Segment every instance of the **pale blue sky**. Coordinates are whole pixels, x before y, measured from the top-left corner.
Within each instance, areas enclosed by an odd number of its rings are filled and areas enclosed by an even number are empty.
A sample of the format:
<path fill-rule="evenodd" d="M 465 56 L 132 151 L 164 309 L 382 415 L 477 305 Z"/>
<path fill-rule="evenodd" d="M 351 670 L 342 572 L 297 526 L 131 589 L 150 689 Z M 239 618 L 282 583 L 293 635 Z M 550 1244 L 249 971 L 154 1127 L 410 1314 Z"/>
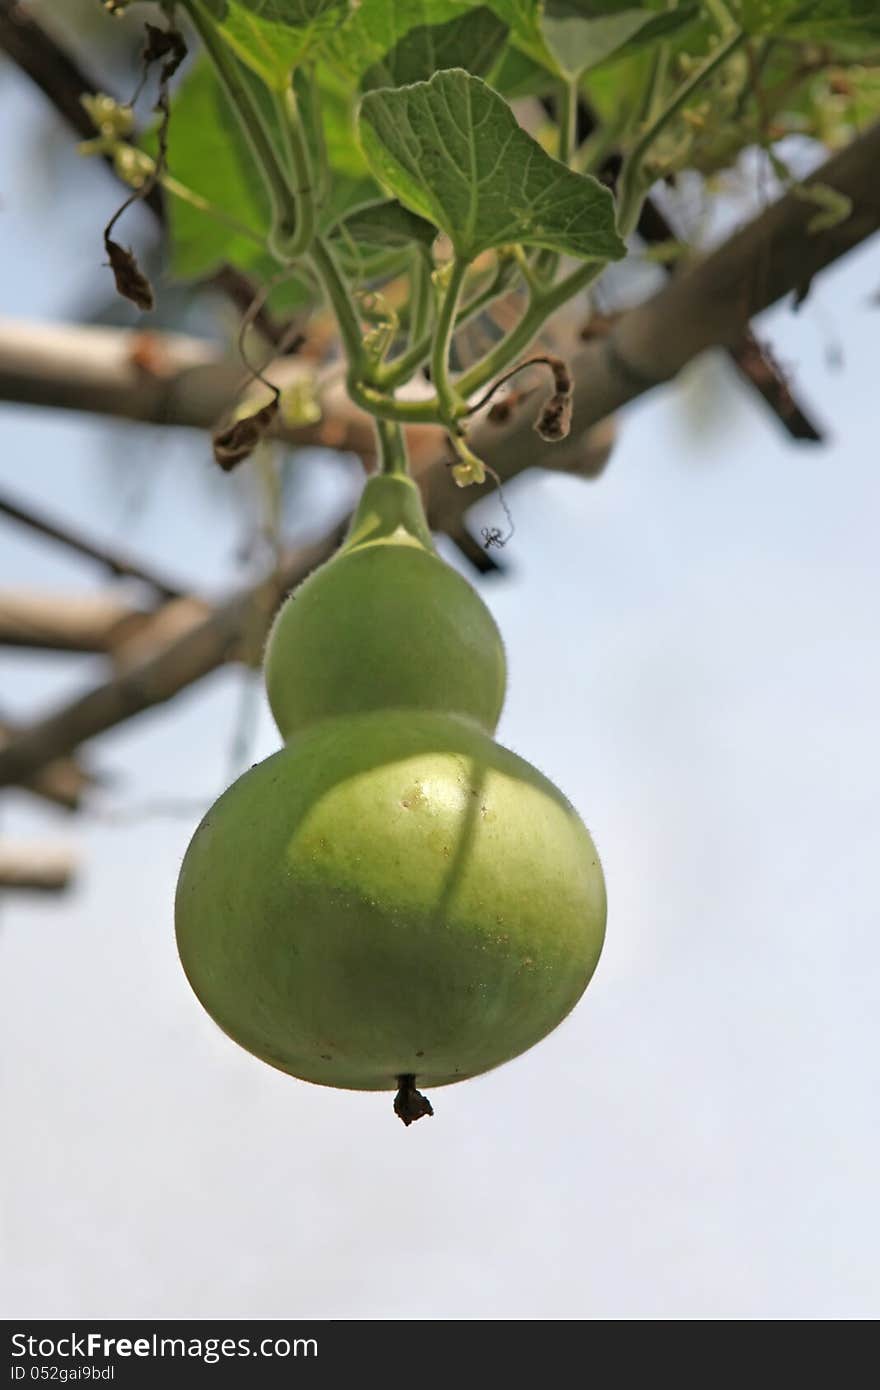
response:
<path fill-rule="evenodd" d="M 7 1317 L 237 1317 L 637 1319 L 859 1319 L 878 1315 L 877 1103 L 878 891 L 878 586 L 877 349 L 880 248 L 875 242 L 820 280 L 798 317 L 778 309 L 761 326 L 834 438 L 825 449 L 794 448 L 720 358 L 703 361 L 678 385 L 628 411 L 610 469 L 595 485 L 533 473 L 509 488 L 517 526 L 508 576 L 481 585 L 507 640 L 512 679 L 499 737 L 559 783 L 593 829 L 606 869 L 610 907 L 606 953 L 582 1005 L 549 1040 L 495 1074 L 432 1094 L 437 1116 L 404 1132 L 387 1096 L 340 1093 L 292 1081 L 234 1047 L 201 1011 L 178 966 L 171 927 L 176 870 L 197 817 L 123 822 L 51 814 L 18 793 L 7 799 L 5 831 L 70 837 L 83 861 L 77 891 L 54 902 L 7 898 L 2 915 L 3 1303 Z M 247 529 L 245 487 L 216 476 L 197 437 L 2 406 L 1 484 L 217 595 L 238 582 L 234 551 Z M 0 128 L 22 131 L 0 159 L 0 309 L 45 320 L 73 315 L 100 274 L 99 228 L 114 195 L 99 170 L 82 174 L 80 194 L 55 210 L 30 142 L 39 104 L 23 84 L 3 77 Z M 242 675 L 223 670 L 164 709 L 103 738 L 90 751 L 92 763 L 120 779 L 99 798 L 103 814 L 160 796 L 211 797 L 224 785 Z M 100 676 L 91 659 L 3 656 L 0 675 L 5 707 L 32 715 Z M 89 565 L 5 523 L 0 530 L 0 583 L 92 590 L 105 582 Z M 352 479 L 344 464 L 312 457 L 299 464 L 317 506 L 341 506 Z M 256 755 L 278 743 L 261 698 Z M 832 328 L 846 351 L 839 371 L 824 361 Z"/>

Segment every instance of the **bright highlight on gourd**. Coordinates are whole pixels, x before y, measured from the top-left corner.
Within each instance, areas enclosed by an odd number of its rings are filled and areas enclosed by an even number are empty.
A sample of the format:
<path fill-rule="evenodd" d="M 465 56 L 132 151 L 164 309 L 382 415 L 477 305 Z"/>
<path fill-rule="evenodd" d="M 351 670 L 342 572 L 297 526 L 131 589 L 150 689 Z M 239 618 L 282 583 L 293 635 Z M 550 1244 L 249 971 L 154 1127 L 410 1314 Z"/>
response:
<path fill-rule="evenodd" d="M 416 486 L 408 477 L 378 476 L 368 482 L 344 546 L 285 602 L 274 624 L 264 660 L 269 700 L 286 745 L 231 786 L 206 815 L 187 850 L 176 895 L 177 940 L 184 969 L 203 1006 L 228 1035 L 256 1056 L 297 1078 L 332 1087 L 396 1092 L 395 1109 L 406 1124 L 433 1110 L 420 1090 L 471 1078 L 517 1056 L 548 1034 L 574 1007 L 594 972 L 603 941 L 607 907 L 602 872 L 592 839 L 572 807 L 551 781 L 491 738 L 504 699 L 505 669 L 501 638 L 481 598 L 434 551 Z"/>

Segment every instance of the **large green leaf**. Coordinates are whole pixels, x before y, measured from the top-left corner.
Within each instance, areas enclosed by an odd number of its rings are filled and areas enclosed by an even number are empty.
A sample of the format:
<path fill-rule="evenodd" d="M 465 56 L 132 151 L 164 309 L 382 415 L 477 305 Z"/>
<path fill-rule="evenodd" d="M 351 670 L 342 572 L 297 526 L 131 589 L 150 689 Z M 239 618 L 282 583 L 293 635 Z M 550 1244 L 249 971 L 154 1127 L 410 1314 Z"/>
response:
<path fill-rule="evenodd" d="M 350 0 L 204 0 L 205 5 L 215 16 L 227 41 L 243 62 L 261 77 L 271 88 L 284 88 L 293 69 L 300 63 L 343 22 L 350 8 Z"/>
<path fill-rule="evenodd" d="M 486 75 L 502 51 L 508 30 L 503 21 L 485 5 L 478 6 L 442 24 L 419 25 L 407 32 L 385 56 L 366 71 L 361 80 L 361 87 L 366 90 L 381 86 L 397 87 L 428 79 L 439 69 L 462 68 L 476 75 Z"/>
<path fill-rule="evenodd" d="M 518 124 L 507 103 L 483 81 L 461 70 L 439 72 L 429 81 L 398 89 L 379 89 L 365 95 L 360 106 L 360 132 L 366 156 L 377 177 L 406 205 L 447 233 L 459 258 L 470 260 L 483 251 L 509 242 L 537 245 L 582 258 L 618 259 L 626 250 L 616 231 L 613 200 L 608 190 L 592 178 L 575 174 L 551 157 Z"/>

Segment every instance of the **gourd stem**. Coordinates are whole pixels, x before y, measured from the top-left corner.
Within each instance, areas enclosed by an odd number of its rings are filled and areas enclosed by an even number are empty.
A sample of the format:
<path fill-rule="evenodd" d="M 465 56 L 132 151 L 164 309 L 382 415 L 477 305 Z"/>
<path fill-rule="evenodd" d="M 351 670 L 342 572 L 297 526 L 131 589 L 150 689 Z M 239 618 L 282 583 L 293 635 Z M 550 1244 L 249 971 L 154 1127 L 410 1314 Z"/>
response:
<path fill-rule="evenodd" d="M 406 444 L 400 424 L 386 419 L 376 418 L 374 423 L 378 446 L 378 454 L 381 474 L 389 476 L 408 476 L 409 472 Z"/>
<path fill-rule="evenodd" d="M 394 1101 L 394 1110 L 397 1115 L 407 1127 L 415 1121 L 425 1116 L 433 1116 L 433 1108 L 429 1100 L 415 1088 L 415 1077 L 412 1073 L 398 1077 L 399 1088 Z"/>

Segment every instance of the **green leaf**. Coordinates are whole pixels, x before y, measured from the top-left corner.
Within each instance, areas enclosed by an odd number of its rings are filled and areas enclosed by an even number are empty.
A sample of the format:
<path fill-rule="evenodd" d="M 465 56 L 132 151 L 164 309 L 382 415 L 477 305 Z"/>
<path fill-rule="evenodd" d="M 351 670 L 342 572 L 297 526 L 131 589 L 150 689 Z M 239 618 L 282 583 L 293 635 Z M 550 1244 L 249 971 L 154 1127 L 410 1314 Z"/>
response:
<path fill-rule="evenodd" d="M 623 8 L 613 13 L 589 17 L 577 3 L 548 0 L 541 26 L 546 45 L 562 74 L 572 79 L 608 58 L 656 17 L 650 11 L 634 8 Z"/>
<path fill-rule="evenodd" d="M 559 76 L 555 58 L 548 48 L 541 27 L 543 0 L 489 0 L 491 7 L 508 26 L 515 45 L 532 60 Z"/>
<path fill-rule="evenodd" d="M 169 144 L 169 173 L 229 217 L 245 226 L 264 239 L 270 226 L 270 211 L 264 189 L 247 143 L 206 58 L 195 63 L 174 95 Z M 172 273 L 184 279 L 206 274 L 225 261 L 248 267 L 263 254 L 254 240 L 174 197 L 168 206 L 171 241 Z M 155 152 L 155 140 L 145 142 Z"/>
<path fill-rule="evenodd" d="M 487 76 L 490 85 L 509 100 L 514 100 L 524 96 L 549 95 L 556 90 L 555 76 L 549 70 L 512 44 L 507 44 L 495 67 Z"/>
<path fill-rule="evenodd" d="M 626 250 L 616 231 L 613 200 L 608 190 L 594 179 L 574 173 L 548 155 L 518 124 L 506 102 L 480 79 L 460 70 L 438 72 L 430 81 L 399 89 L 379 89 L 366 95 L 361 103 L 359 124 L 364 151 L 375 174 L 405 205 L 434 223 L 448 235 L 459 258 L 469 260 L 491 247 L 512 243 L 536 245 L 581 258 L 619 259 Z"/>
<path fill-rule="evenodd" d="M 342 23 L 350 8 L 350 0 L 206 0 L 206 6 L 218 21 L 225 38 L 241 60 L 273 88 L 284 88 L 293 69 L 299 64 Z"/>
<path fill-rule="evenodd" d="M 438 70 L 460 67 L 476 75 L 486 75 L 500 54 L 508 32 L 507 26 L 487 6 L 479 5 L 469 11 L 442 24 L 420 25 L 408 31 L 386 55 L 366 71 L 361 80 L 363 91 L 382 86 L 397 87 L 428 79 Z"/>
<path fill-rule="evenodd" d="M 333 230 L 356 242 L 367 246 L 394 249 L 411 246 L 415 243 L 430 248 L 437 235 L 437 228 L 432 223 L 412 212 L 396 200 L 381 200 L 353 209 L 337 225 Z"/>
<path fill-rule="evenodd" d="M 691 23 L 699 13 L 699 4 L 685 3 L 659 13 L 644 7 L 635 7 L 626 0 L 609 3 L 609 0 L 547 0 L 540 26 L 547 47 L 562 74 L 573 79 L 617 54 L 623 49 L 656 42 Z"/>
<path fill-rule="evenodd" d="M 341 28 L 326 44 L 327 55 L 350 77 L 358 81 L 368 69 L 385 61 L 404 37 L 414 29 L 436 28 L 466 17 L 477 8 L 472 0 L 362 0 Z"/>
<path fill-rule="evenodd" d="M 600 124 L 631 132 L 644 98 L 645 86 L 650 80 L 654 55 L 651 51 L 652 43 L 661 38 L 667 41 L 671 56 L 670 71 L 676 73 L 675 56 L 684 53 L 691 60 L 706 55 L 716 34 L 714 27 L 705 21 L 706 7 L 685 1 L 671 10 L 658 10 L 654 0 L 647 0 L 643 7 L 655 10 L 651 20 L 629 40 L 603 62 L 588 70 L 583 77 L 583 91 Z"/>
<path fill-rule="evenodd" d="M 701 12 L 697 0 L 684 0 L 667 8 L 664 0 L 566 0 L 487 0 L 496 14 L 509 25 L 512 43 L 532 61 L 558 77 L 572 79 L 636 43 L 651 44 L 691 22 Z"/>
<path fill-rule="evenodd" d="M 169 146 L 169 174 L 213 206 L 221 216 L 220 220 L 172 194 L 167 199 L 171 271 L 175 277 L 185 280 L 205 277 L 227 263 L 247 272 L 257 284 L 277 275 L 278 265 L 264 247 L 270 221 L 268 201 L 252 155 L 208 59 L 199 58 L 174 94 Z M 309 287 L 294 275 L 270 295 L 269 306 L 280 311 L 304 304 L 310 297 Z M 155 130 L 143 143 L 155 155 Z M 248 228 L 252 235 L 238 230 L 222 217 Z"/>
<path fill-rule="evenodd" d="M 668 10 L 653 13 L 644 25 L 610 57 L 614 59 L 626 56 L 637 50 L 649 47 L 660 40 L 670 40 L 674 35 L 673 50 L 680 47 L 684 38 L 690 39 L 690 33 L 685 36 L 683 31 L 696 24 L 705 25 L 706 10 L 693 0 L 682 0 Z M 714 38 L 714 27 L 710 32 Z"/>
<path fill-rule="evenodd" d="M 427 255 L 438 233 L 436 227 L 395 200 L 382 200 L 364 204 L 351 210 L 330 229 L 344 268 L 354 283 L 378 279 L 384 281 L 409 269 L 412 248 L 417 247 Z"/>

